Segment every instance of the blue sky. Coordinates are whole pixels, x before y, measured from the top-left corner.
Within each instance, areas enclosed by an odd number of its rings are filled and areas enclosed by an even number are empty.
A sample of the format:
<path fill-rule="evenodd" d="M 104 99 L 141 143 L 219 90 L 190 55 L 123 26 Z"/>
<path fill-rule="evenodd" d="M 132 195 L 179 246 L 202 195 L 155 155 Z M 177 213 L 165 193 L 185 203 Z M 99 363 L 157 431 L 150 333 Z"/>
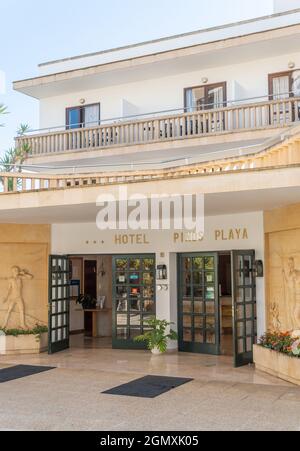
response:
<path fill-rule="evenodd" d="M 248 18 L 255 17 L 270 13 L 272 0 L 212 0 L 208 2 L 204 0 L 127 0 L 25 0 L 0 0 L 0 25 L 1 29 L 0 48 L 0 70 L 5 73 L 6 82 L 4 94 L 0 92 L 0 103 L 7 104 L 10 114 L 5 117 L 6 127 L 0 130 L 0 153 L 12 145 L 15 131 L 20 123 L 27 123 L 34 128 L 38 128 L 38 102 L 26 96 L 12 91 L 12 81 L 37 75 L 37 65 L 42 62 L 74 55 L 96 51 L 146 40 L 199 29 Z"/>

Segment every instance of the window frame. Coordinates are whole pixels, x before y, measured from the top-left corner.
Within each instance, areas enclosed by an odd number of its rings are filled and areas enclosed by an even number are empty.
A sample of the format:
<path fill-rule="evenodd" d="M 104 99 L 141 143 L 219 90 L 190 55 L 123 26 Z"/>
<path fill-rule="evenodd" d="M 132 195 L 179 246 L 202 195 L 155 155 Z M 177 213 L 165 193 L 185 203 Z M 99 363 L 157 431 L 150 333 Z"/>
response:
<path fill-rule="evenodd" d="M 99 112 L 99 126 L 101 122 L 101 103 L 99 102 L 95 103 L 70 107 L 66 107 L 66 130 L 73 130 L 70 128 L 69 117 L 69 112 L 73 110 L 80 110 L 80 126 L 76 128 L 87 128 L 85 122 L 85 108 L 98 106 Z"/>
<path fill-rule="evenodd" d="M 228 82 L 224 81 L 223 82 L 219 82 L 210 84 L 205 84 L 193 86 L 188 87 L 184 88 L 184 112 L 187 112 L 187 104 L 186 100 L 187 100 L 186 94 L 188 90 L 199 89 L 204 88 L 205 90 L 205 97 L 207 97 L 207 94 L 209 89 L 213 89 L 218 87 L 222 87 L 223 88 L 224 98 L 223 107 L 224 109 L 227 105 L 227 100 L 228 102 L 227 95 L 227 83 Z"/>
<path fill-rule="evenodd" d="M 286 76 L 289 76 L 289 98 L 295 97 L 292 91 L 293 85 L 293 78 L 292 76 L 296 69 L 293 69 L 293 70 L 277 72 L 278 73 L 272 73 L 268 74 L 268 83 L 269 95 L 269 99 L 270 101 L 274 100 L 273 84 L 273 80 L 274 78 L 278 78 Z"/>

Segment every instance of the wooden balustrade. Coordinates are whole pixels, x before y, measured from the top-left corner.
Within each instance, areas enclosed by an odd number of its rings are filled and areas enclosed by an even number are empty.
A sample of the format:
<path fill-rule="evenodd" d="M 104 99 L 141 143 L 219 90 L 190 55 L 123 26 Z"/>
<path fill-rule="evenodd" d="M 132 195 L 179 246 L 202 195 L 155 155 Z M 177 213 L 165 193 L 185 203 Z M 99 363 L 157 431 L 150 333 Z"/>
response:
<path fill-rule="evenodd" d="M 106 125 L 101 125 L 96 127 L 75 129 L 41 134 L 28 135 L 16 138 L 17 147 L 21 148 L 25 143 L 30 149 L 30 155 L 36 156 L 84 150 L 100 149 L 115 146 L 124 146 L 162 141 L 183 139 L 240 130 L 260 129 L 285 126 L 300 120 L 300 98 L 285 99 L 258 103 L 244 104 L 223 108 L 198 111 L 191 113 L 187 113 L 126 122 L 121 121 Z"/>
<path fill-rule="evenodd" d="M 19 194 L 29 192 L 50 191 L 108 185 L 162 180 L 198 175 L 220 174 L 255 170 L 278 167 L 285 167 L 291 165 L 300 165 L 300 125 L 287 133 L 285 141 L 252 155 L 238 156 L 216 161 L 207 162 L 189 165 L 188 162 L 184 165 L 167 169 L 148 169 L 136 171 L 112 172 L 90 174 L 62 175 L 46 175 L 27 173 L 0 173 L 0 195 L 11 194 Z"/>

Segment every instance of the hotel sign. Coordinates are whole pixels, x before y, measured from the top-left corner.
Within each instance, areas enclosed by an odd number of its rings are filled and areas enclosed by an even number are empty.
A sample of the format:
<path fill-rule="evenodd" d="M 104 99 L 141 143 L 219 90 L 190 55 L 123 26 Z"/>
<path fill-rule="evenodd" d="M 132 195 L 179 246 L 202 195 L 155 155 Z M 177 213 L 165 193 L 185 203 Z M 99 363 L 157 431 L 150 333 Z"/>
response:
<path fill-rule="evenodd" d="M 215 241 L 227 241 L 244 240 L 248 240 L 249 238 L 248 229 L 246 228 L 230 228 L 232 229 L 224 230 L 226 229 L 221 229 L 215 230 Z"/>

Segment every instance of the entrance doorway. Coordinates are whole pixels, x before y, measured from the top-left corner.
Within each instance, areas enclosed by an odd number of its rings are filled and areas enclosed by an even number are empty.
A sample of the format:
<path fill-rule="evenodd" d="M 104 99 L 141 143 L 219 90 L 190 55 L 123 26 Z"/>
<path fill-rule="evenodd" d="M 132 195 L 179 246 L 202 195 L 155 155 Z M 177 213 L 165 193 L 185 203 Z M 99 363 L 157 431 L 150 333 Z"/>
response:
<path fill-rule="evenodd" d="M 109 346 L 118 349 L 136 349 L 145 348 L 145 344 L 137 344 L 133 339 L 148 330 L 147 320 L 156 315 L 156 276 L 155 255 L 147 254 L 143 255 L 94 255 L 50 256 L 49 287 L 49 353 L 59 352 L 68 348 L 75 343 L 77 347 L 100 348 Z"/>
<path fill-rule="evenodd" d="M 253 362 L 253 346 L 257 341 L 256 305 L 255 251 L 234 251 L 230 253 L 215 253 L 181 254 L 178 258 L 179 281 L 178 308 L 179 350 L 183 352 L 190 352 L 217 355 L 229 355 L 233 356 L 235 367 L 240 366 Z"/>
<path fill-rule="evenodd" d="M 134 349 L 145 348 L 144 344 L 135 343 L 134 339 L 149 329 L 147 325 L 147 320 L 156 315 L 156 284 L 155 261 L 155 255 L 131 255 L 127 256 L 121 255 L 113 257 L 113 348 L 120 349 L 124 348 L 129 349 Z"/>

